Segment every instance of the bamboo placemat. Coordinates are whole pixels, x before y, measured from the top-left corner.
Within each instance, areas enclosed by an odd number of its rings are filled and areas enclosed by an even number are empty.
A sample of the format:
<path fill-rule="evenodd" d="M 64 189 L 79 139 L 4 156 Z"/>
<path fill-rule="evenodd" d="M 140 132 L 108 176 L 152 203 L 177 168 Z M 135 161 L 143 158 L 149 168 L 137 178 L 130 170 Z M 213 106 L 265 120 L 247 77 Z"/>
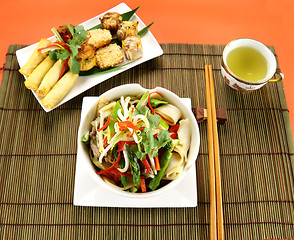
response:
<path fill-rule="evenodd" d="M 125 72 L 106 81 L 68 102 L 50 113 L 44 112 L 30 91 L 26 90 L 23 83 L 24 79 L 18 72 L 19 67 L 14 52 L 24 46 L 12 45 L 8 50 L 0 95 L 0 238 L 5 239 L 209 239 L 209 198 L 207 137 L 206 122 L 200 123 L 201 144 L 199 156 L 196 163 L 197 176 L 198 206 L 193 208 L 132 209 L 118 208 L 80 207 L 72 206 L 76 157 L 77 137 L 82 100 L 83 96 L 97 96 L 115 86 L 127 83 L 138 83 L 147 88 L 162 86 L 176 93 L 181 97 L 191 97 L 194 112 L 197 105 L 205 107 L 204 64 L 212 64 L 216 91 L 216 108 L 227 107 L 228 120 L 225 124 L 218 126 L 220 146 L 220 157 L 222 172 L 223 200 L 225 239 L 294 239 L 294 180 L 293 141 L 282 83 L 270 83 L 258 91 L 247 93 L 241 93 L 229 88 L 222 79 L 220 69 L 221 54 L 224 46 L 208 45 L 162 44 L 164 55 Z"/>

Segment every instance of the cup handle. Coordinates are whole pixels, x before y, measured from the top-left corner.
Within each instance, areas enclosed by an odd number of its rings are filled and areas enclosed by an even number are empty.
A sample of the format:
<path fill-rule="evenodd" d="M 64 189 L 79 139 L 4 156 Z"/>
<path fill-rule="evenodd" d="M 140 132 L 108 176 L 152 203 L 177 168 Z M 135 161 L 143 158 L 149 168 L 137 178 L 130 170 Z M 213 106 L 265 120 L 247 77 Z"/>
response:
<path fill-rule="evenodd" d="M 269 82 L 277 82 L 282 80 L 283 78 L 284 80 L 284 75 L 278 67 L 272 79 L 269 80 Z M 279 76 L 278 78 L 274 78 L 277 73 Z"/>

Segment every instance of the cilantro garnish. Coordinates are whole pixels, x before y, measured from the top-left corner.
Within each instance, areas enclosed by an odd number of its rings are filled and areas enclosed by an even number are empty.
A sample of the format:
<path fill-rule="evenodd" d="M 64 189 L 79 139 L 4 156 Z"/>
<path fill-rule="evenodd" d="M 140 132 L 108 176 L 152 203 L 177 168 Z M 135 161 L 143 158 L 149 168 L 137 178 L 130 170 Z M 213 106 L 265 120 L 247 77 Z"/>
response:
<path fill-rule="evenodd" d="M 47 48 L 42 51 L 50 50 L 49 55 L 52 60 L 59 60 L 57 59 L 65 60 L 69 60 L 69 64 L 70 70 L 73 74 L 78 74 L 80 71 L 80 64 L 77 60 L 76 57 L 78 53 L 78 49 L 81 48 L 80 44 L 84 42 L 88 37 L 88 33 L 84 28 L 83 26 L 79 25 L 78 25 L 74 27 L 72 25 L 68 24 L 67 25 L 67 26 L 72 36 L 72 38 L 67 40 L 67 43 L 61 42 L 56 42 Z M 60 36 L 58 36 L 58 33 L 54 27 L 52 30 L 55 35 L 56 35 L 57 39 L 60 39 Z M 52 49 L 52 46 L 54 46 L 54 49 Z"/>

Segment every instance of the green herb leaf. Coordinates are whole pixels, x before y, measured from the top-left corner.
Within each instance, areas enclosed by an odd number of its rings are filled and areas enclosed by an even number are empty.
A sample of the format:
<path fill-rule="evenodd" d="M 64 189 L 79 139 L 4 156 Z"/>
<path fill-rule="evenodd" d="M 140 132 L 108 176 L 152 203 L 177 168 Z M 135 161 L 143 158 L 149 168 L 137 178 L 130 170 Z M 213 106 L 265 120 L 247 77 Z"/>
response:
<path fill-rule="evenodd" d="M 49 56 L 52 60 L 57 61 L 58 60 L 57 56 L 57 52 L 55 49 L 54 51 L 50 51 L 49 54 Z"/>
<path fill-rule="evenodd" d="M 65 60 L 70 57 L 70 53 L 66 50 L 58 50 L 57 52 L 56 50 L 56 55 L 57 59 L 60 59 Z"/>
<path fill-rule="evenodd" d="M 158 145 L 159 149 L 161 147 L 165 147 L 166 145 L 171 143 L 172 141 L 171 136 L 170 138 L 170 133 L 166 130 L 161 130 L 158 134 L 157 139 L 158 137 Z"/>
<path fill-rule="evenodd" d="M 69 63 L 70 61 L 70 69 L 73 74 L 78 74 L 80 71 L 80 65 L 78 61 L 77 61 L 75 57 L 71 57 Z"/>
<path fill-rule="evenodd" d="M 80 45 L 69 45 L 70 48 L 72 52 L 72 56 L 74 57 L 77 56 L 78 52 L 78 50 L 80 47 Z"/>
<path fill-rule="evenodd" d="M 160 120 L 160 116 L 156 114 L 150 114 L 150 110 L 147 114 L 147 116 L 146 116 L 149 122 L 150 126 L 150 128 L 154 129 L 158 127 L 159 125 Z"/>

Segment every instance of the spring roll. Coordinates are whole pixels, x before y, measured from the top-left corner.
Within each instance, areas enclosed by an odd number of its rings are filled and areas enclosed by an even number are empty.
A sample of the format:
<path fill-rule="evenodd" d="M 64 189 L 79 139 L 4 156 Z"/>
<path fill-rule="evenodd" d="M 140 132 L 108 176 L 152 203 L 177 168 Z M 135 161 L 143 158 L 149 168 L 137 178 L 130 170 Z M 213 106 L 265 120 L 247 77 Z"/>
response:
<path fill-rule="evenodd" d="M 29 59 L 24 66 L 20 69 L 19 70 L 20 73 L 27 77 L 31 74 L 36 67 L 47 57 L 48 53 L 41 53 L 38 49 L 48 46 L 51 44 L 52 44 L 52 42 L 46 39 L 41 39 L 37 47 L 33 52 Z"/>
<path fill-rule="evenodd" d="M 34 70 L 29 76 L 24 83 L 26 87 L 27 88 L 36 91 L 38 88 L 42 80 L 46 74 L 51 68 L 55 62 L 56 61 L 52 60 L 48 55 Z"/>
<path fill-rule="evenodd" d="M 68 65 L 66 64 L 65 66 L 65 61 L 67 60 L 62 60 L 58 59 L 52 67 L 47 73 L 44 77 L 36 92 L 39 95 L 43 97 L 45 97 L 48 93 L 53 87 L 57 82 L 59 79 L 60 75 L 63 70 L 67 71 Z M 64 70 L 64 66 L 66 67 Z"/>
<path fill-rule="evenodd" d="M 70 90 L 78 78 L 79 75 L 78 74 L 74 74 L 70 71 L 68 71 L 54 86 L 50 91 L 41 101 L 42 105 L 47 108 L 50 109 L 54 108 L 57 104 L 58 105 L 65 96 Z"/>

